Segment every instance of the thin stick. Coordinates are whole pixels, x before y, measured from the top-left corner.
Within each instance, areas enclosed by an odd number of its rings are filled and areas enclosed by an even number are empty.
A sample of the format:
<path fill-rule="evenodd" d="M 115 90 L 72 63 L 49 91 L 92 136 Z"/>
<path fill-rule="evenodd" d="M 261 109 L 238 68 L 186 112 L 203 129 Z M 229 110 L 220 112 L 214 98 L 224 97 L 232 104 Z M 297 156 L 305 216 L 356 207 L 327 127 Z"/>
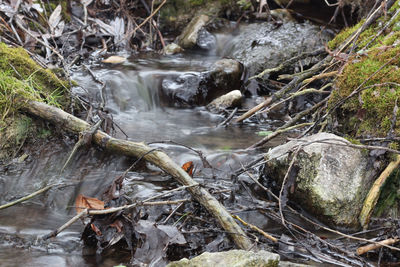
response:
<path fill-rule="evenodd" d="M 279 194 L 279 198 L 278 196 L 279 202 L 279 210 L 281 218 L 282 224 L 283 226 L 287 227 L 285 221 L 285 219 L 283 213 L 283 209 L 286 204 L 286 202 L 284 206 L 282 204 L 282 197 L 283 197 L 285 193 L 286 197 L 285 195 L 286 199 L 287 197 L 286 182 L 293 167 L 296 159 L 299 152 L 302 148 L 302 146 L 299 146 L 294 153 L 289 166 L 284 177 Z"/>
<path fill-rule="evenodd" d="M 224 126 L 228 124 L 232 119 L 237 112 L 238 110 L 237 106 L 226 119 L 217 126 L 218 127 Z"/>
<path fill-rule="evenodd" d="M 159 223 L 162 224 L 166 224 L 171 217 L 176 213 L 178 209 L 182 207 L 183 203 L 181 203 L 176 207 L 174 209 L 163 222 Z"/>
<path fill-rule="evenodd" d="M 336 76 L 338 73 L 338 71 L 330 71 L 332 72 L 323 73 L 316 75 L 310 78 L 306 79 L 302 82 L 303 85 L 309 83 L 310 83 L 317 80 L 328 78 L 334 76 Z"/>
<path fill-rule="evenodd" d="M 256 226 L 248 223 L 246 222 L 236 215 L 232 215 L 232 217 L 240 222 L 245 226 L 250 228 L 252 230 L 257 232 L 261 234 L 268 239 L 276 243 L 277 242 L 278 242 L 277 238 L 276 238 L 269 234 L 264 231 Z"/>
<path fill-rule="evenodd" d="M 57 184 L 51 184 L 37 191 L 19 199 L 8 203 L 0 206 L 0 210 L 13 206 L 19 203 L 23 202 L 32 198 L 40 194 L 45 192 L 50 189 Z"/>
<path fill-rule="evenodd" d="M 396 238 L 391 238 L 381 241 L 380 241 L 376 244 L 369 244 L 365 246 L 359 247 L 357 250 L 357 254 L 360 255 L 364 254 L 369 251 L 372 250 L 380 248 L 384 245 L 391 245 L 396 243 L 400 241 L 399 237 L 394 237 Z"/>
<path fill-rule="evenodd" d="M 81 218 L 88 213 L 88 209 L 84 209 L 84 210 L 75 216 L 66 223 L 56 230 L 42 237 L 42 239 L 44 239 L 45 240 L 56 236 L 65 229 L 72 225 L 74 222 Z"/>
<path fill-rule="evenodd" d="M 247 148 L 248 149 L 252 149 L 260 146 L 266 143 L 280 134 L 286 132 L 299 128 L 311 125 L 314 123 L 301 123 L 303 124 L 298 124 L 290 127 L 279 129 L 267 136 L 258 142 Z"/>
<path fill-rule="evenodd" d="M 140 202 L 122 206 L 101 210 L 90 210 L 88 211 L 88 215 L 101 215 L 113 213 L 124 210 L 139 206 L 148 206 L 167 205 L 172 205 L 190 201 L 190 199 L 181 199 L 177 200 L 162 201 L 148 202 Z"/>
<path fill-rule="evenodd" d="M 133 34 L 150 20 L 161 8 L 166 2 L 168 0 L 164 0 L 164 1 L 160 3 L 160 4 L 143 22 L 137 26 L 131 31 L 128 33 L 124 35 L 126 36 L 117 42 L 116 41 L 116 45 L 125 40 L 131 37 L 132 35 Z"/>

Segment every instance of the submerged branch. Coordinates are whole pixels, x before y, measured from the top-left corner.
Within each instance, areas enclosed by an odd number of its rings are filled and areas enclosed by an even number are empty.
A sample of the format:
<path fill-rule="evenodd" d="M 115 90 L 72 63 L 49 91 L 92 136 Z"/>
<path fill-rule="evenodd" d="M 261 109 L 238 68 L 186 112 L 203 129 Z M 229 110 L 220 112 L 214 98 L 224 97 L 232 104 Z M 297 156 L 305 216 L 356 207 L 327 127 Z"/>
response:
<path fill-rule="evenodd" d="M 0 206 L 0 210 L 10 207 L 28 200 L 34 197 L 47 191 L 57 184 L 52 184 L 50 185 L 49 185 L 26 196 L 19 199 L 5 204 Z"/>

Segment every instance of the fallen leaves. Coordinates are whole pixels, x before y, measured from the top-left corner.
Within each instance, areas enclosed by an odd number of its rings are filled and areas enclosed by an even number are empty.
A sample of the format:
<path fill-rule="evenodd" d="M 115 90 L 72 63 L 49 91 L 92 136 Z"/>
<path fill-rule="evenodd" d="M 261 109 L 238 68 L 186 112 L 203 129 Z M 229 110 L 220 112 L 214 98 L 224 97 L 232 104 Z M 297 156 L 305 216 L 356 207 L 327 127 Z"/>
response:
<path fill-rule="evenodd" d="M 85 209 L 90 209 L 103 210 L 104 208 L 104 202 L 95 198 L 93 198 L 87 197 L 81 194 L 79 194 L 76 199 L 75 202 L 75 207 L 78 214 L 84 210 Z"/>
<path fill-rule="evenodd" d="M 189 161 L 187 162 L 182 165 L 182 169 L 186 171 L 190 176 L 193 176 L 193 172 L 194 166 L 193 161 Z"/>

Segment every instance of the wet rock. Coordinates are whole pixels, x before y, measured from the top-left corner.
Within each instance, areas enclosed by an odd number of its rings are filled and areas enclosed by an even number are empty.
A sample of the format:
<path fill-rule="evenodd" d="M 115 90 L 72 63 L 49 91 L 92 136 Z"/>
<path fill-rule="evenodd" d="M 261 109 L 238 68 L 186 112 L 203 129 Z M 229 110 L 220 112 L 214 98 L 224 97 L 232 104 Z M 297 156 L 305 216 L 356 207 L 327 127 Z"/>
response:
<path fill-rule="evenodd" d="M 293 57 L 302 52 L 306 52 L 313 51 L 322 47 L 329 37 L 320 33 L 320 28 L 308 22 L 300 23 L 290 21 L 277 26 L 272 23 L 257 23 L 246 25 L 241 25 L 239 34 L 232 39 L 226 46 L 223 55 L 230 58 L 234 58 L 244 64 L 247 68 L 250 76 L 260 72 L 267 68 L 272 68 L 277 66 L 284 61 Z M 291 69 L 282 71 L 290 71 Z"/>
<path fill-rule="evenodd" d="M 276 20 L 287 21 L 295 21 L 295 20 L 288 9 L 275 9 L 270 11 L 271 16 Z"/>
<path fill-rule="evenodd" d="M 206 252 L 190 260 L 185 258 L 179 261 L 172 262 L 167 265 L 167 267 L 185 267 L 192 266 L 190 267 L 201 266 L 231 266 L 240 267 L 255 266 L 272 267 L 277 266 L 281 257 L 277 254 L 262 250 L 257 252 L 238 250 L 229 250 L 231 251 L 211 253 Z"/>
<path fill-rule="evenodd" d="M 283 22 L 290 21 L 295 21 L 295 20 L 288 9 L 274 9 L 267 12 L 257 12 L 253 13 L 253 15 L 256 19 L 260 20 L 264 20 L 268 21 L 271 20 L 271 16 L 274 20 L 285 21 Z"/>
<path fill-rule="evenodd" d="M 293 181 L 294 189 L 289 198 L 295 201 L 314 216 L 331 226 L 338 227 L 355 228 L 359 227 L 358 217 L 361 210 L 364 199 L 367 194 L 376 173 L 369 161 L 368 152 L 341 145 L 350 143 L 345 139 L 328 133 L 320 133 L 301 139 L 307 142 L 312 141 L 328 141 L 333 144 L 314 142 L 303 147 L 298 154 L 290 176 L 287 181 Z M 297 140 L 293 140 L 283 145 L 276 147 L 268 152 L 265 157 L 270 160 L 266 163 L 266 176 L 282 181 L 286 173 L 292 157 L 288 157 L 288 152 L 294 151 L 298 145 L 306 143 Z"/>
<path fill-rule="evenodd" d="M 184 51 L 184 49 L 177 44 L 173 43 L 169 44 L 164 48 L 164 54 L 167 55 L 172 55 L 180 53 Z"/>
<path fill-rule="evenodd" d="M 185 49 L 190 49 L 199 46 L 200 48 L 209 49 L 210 46 L 212 46 L 212 42 L 214 42 L 214 47 L 216 42 L 214 37 L 207 31 L 204 27 L 210 19 L 208 15 L 201 14 L 192 19 L 192 20 L 185 28 L 182 33 L 178 36 L 176 40 L 178 45 Z"/>
<path fill-rule="evenodd" d="M 217 41 L 215 36 L 209 32 L 204 28 L 203 28 L 201 29 L 200 29 L 196 43 L 197 47 L 198 47 L 205 50 L 210 50 L 214 49 L 217 45 Z"/>
<path fill-rule="evenodd" d="M 235 107 L 239 105 L 240 105 L 242 97 L 240 90 L 234 90 L 214 100 L 209 104 L 207 105 L 207 109 L 214 112 L 218 112 L 231 107 Z"/>
<path fill-rule="evenodd" d="M 204 102 L 207 95 L 206 92 L 206 87 L 204 84 L 204 76 L 200 73 L 184 73 L 175 79 L 171 78 L 167 78 L 162 81 L 161 92 L 162 90 L 162 96 L 166 98 L 164 102 L 168 105 L 172 102 L 172 106 L 193 106 Z"/>
<path fill-rule="evenodd" d="M 238 85 L 240 86 L 240 82 L 243 69 L 241 63 L 235 60 L 231 59 L 222 59 L 217 61 L 211 66 L 209 75 L 214 84 L 218 87 L 224 88 L 222 89 L 227 92 L 232 90 L 237 89 Z"/>
<path fill-rule="evenodd" d="M 228 59 L 222 59 L 213 64 L 208 71 L 198 73 L 198 72 L 185 73 L 175 78 L 167 78 L 163 80 L 161 88 L 162 94 L 166 100 L 165 102 L 170 103 L 172 102 L 174 106 L 193 106 L 204 105 L 216 98 L 233 90 L 240 89 L 241 85 L 242 67 L 240 63 L 234 60 Z"/>

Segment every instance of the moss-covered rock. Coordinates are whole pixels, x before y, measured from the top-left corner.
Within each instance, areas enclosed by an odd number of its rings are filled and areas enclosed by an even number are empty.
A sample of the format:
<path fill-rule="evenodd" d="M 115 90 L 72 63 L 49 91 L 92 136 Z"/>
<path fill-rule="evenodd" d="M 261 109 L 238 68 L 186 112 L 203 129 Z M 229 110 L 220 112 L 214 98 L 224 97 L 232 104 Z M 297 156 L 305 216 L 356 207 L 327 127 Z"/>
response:
<path fill-rule="evenodd" d="M 286 183 L 293 185 L 288 196 L 305 210 L 323 222 L 333 227 L 350 228 L 359 229 L 358 216 L 361 210 L 363 202 L 374 179 L 377 174 L 370 162 L 368 154 L 358 149 L 346 146 L 349 142 L 343 138 L 327 133 L 320 133 L 304 138 L 300 141 L 294 140 L 270 150 L 266 155 L 266 162 L 265 175 L 281 183 L 285 176 L 289 165 L 292 159 L 290 155 L 301 144 L 305 145 L 298 153 L 291 172 Z"/>
<path fill-rule="evenodd" d="M 387 136 L 388 132 L 392 127 L 393 111 L 396 103 L 399 105 L 398 99 L 400 95 L 400 43 L 399 39 L 400 35 L 400 27 L 396 27 L 399 19 L 396 19 L 389 23 L 390 19 L 399 8 L 399 2 L 398 0 L 387 15 L 382 17 L 362 33 L 357 40 L 355 48 L 357 53 L 349 58 L 342 68 L 340 74 L 336 80 L 335 89 L 330 100 L 330 108 L 334 107 L 337 103 L 351 94 L 355 91 L 360 91 L 345 102 L 335 114 L 340 119 L 342 127 L 342 131 L 353 136 L 365 136 L 367 135 L 379 137 Z M 363 22 L 361 22 L 352 28 L 345 30 L 327 45 L 332 49 L 339 47 L 349 36 L 360 28 Z M 399 121 L 394 126 L 395 134 L 400 134 Z M 386 24 L 389 24 L 387 29 L 381 35 L 377 35 Z M 400 118 L 399 113 L 396 118 Z"/>

